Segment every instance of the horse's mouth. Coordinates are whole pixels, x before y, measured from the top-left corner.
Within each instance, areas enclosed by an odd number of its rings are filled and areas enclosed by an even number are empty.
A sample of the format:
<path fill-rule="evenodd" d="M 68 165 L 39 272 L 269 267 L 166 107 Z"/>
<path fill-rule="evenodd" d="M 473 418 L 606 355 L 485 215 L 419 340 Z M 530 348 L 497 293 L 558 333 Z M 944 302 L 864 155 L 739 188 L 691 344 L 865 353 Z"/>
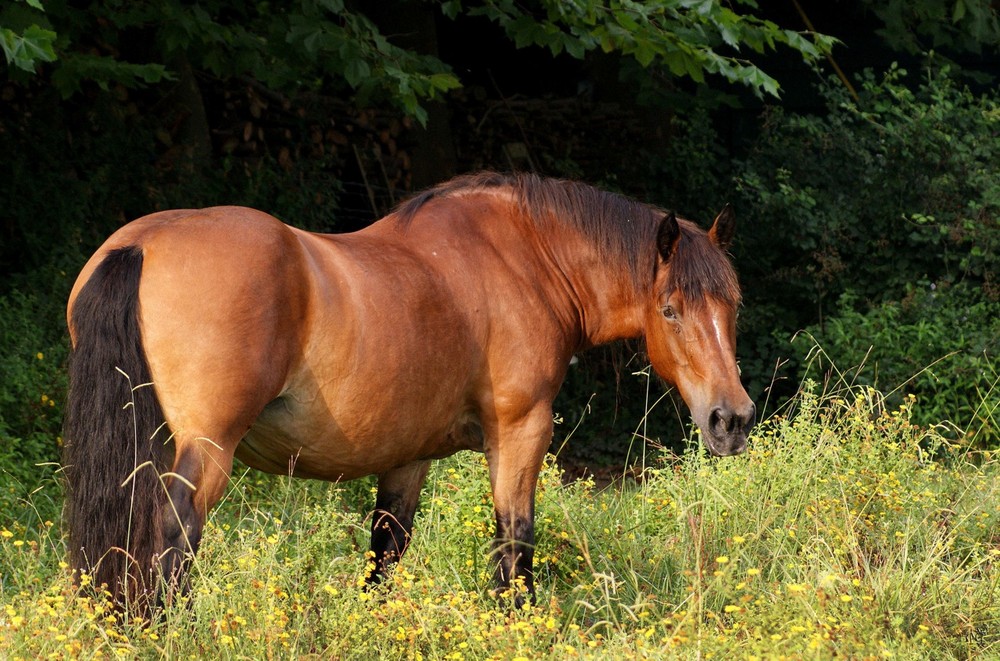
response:
<path fill-rule="evenodd" d="M 747 435 L 741 432 L 736 434 L 722 438 L 704 436 L 704 443 L 710 454 L 717 457 L 735 456 L 744 453 L 747 447 Z"/>

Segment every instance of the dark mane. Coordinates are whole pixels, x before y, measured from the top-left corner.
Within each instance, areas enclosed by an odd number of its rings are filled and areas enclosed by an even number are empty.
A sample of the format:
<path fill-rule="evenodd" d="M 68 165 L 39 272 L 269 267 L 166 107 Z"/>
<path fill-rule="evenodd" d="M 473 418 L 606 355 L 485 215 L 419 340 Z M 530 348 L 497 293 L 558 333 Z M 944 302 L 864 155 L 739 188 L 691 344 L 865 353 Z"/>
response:
<path fill-rule="evenodd" d="M 710 241 L 706 231 L 689 221 L 679 219 L 678 223 L 681 229 L 679 240 L 669 261 L 670 267 L 666 283 L 667 291 L 680 290 L 686 301 L 698 304 L 708 295 L 726 303 L 734 308 L 739 306 L 742 297 L 736 273 L 726 253 Z"/>
<path fill-rule="evenodd" d="M 656 236 L 663 210 L 616 193 L 607 192 L 579 182 L 542 177 L 528 173 L 504 174 L 493 172 L 483 172 L 457 177 L 415 195 L 401 204 L 395 211 L 396 222 L 406 228 L 422 207 L 433 199 L 478 190 L 509 189 L 526 215 L 539 225 L 570 225 L 592 240 L 603 256 L 623 265 L 637 286 L 648 287 L 653 277 L 656 257 Z M 680 220 L 681 235 L 671 259 L 667 285 L 669 289 L 680 289 L 685 298 L 696 303 L 708 294 L 736 306 L 741 299 L 735 272 L 726 255 L 709 241 L 705 232 L 689 221 Z"/>

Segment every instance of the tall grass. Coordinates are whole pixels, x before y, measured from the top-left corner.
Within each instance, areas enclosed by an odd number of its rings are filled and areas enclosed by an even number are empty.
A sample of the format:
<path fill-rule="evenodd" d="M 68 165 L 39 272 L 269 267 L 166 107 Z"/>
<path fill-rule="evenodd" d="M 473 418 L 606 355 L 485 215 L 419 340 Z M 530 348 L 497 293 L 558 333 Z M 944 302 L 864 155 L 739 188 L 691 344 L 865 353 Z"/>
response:
<path fill-rule="evenodd" d="M 57 523 L 27 514 L 0 528 L 0 652 L 1 658 L 412 658 L 416 659 L 559 658 L 963 658 L 1000 655 L 1000 465 L 995 457 L 951 447 L 911 421 L 912 400 L 890 410 L 879 393 L 861 387 L 817 395 L 807 387 L 786 410 L 756 428 L 746 456 L 716 460 L 694 451 L 679 459 L 660 458 L 640 482 L 602 491 L 585 481 L 563 485 L 555 465 L 545 467 L 538 492 L 537 543 L 538 605 L 514 612 L 499 609 L 489 593 L 492 570 L 486 559 L 493 527 L 487 472 L 479 455 L 463 454 L 436 464 L 424 492 L 411 549 L 384 588 L 375 594 L 362 591 L 372 482 L 328 485 L 241 472 L 208 524 L 188 595 L 153 628 L 121 627 L 102 600 L 75 594 L 67 573 L 65 544 Z"/>

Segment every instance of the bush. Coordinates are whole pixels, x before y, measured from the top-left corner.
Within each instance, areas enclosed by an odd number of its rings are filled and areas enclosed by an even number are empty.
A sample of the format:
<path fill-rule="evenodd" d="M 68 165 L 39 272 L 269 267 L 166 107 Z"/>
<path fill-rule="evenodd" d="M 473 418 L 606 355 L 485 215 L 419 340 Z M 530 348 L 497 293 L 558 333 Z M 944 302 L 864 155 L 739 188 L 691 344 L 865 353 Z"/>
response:
<path fill-rule="evenodd" d="M 69 350 L 64 325 L 61 321 L 65 297 L 60 293 L 69 289 L 68 279 L 64 272 L 46 268 L 45 273 L 51 289 L 47 291 L 39 287 L 14 291 L 0 297 L 0 373 L 4 374 L 0 387 L 0 479 L 4 486 L 0 493 L 0 508 L 12 498 L 21 498 L 52 473 L 52 469 L 42 468 L 39 464 L 56 461 L 59 455 L 58 440 L 61 427 L 63 395 L 66 387 L 65 359 Z"/>
<path fill-rule="evenodd" d="M 788 355 L 787 339 L 797 330 L 820 323 L 832 312 L 843 315 L 847 305 L 860 314 L 868 304 L 903 300 L 918 282 L 933 282 L 942 289 L 953 283 L 968 282 L 977 300 L 1000 300 L 1000 133 L 1000 106 L 995 96 L 978 96 L 955 82 L 946 69 L 925 71 L 921 81 L 915 81 L 903 70 L 893 66 L 881 79 L 870 72 L 863 76 L 857 102 L 839 85 L 829 84 L 820 88 L 828 109 L 823 115 L 793 115 L 774 108 L 765 113 L 762 136 L 740 167 L 738 183 L 748 218 L 740 238 L 740 266 L 747 302 L 742 326 L 751 351 L 744 357 L 744 371 L 752 375 L 752 390 L 759 392 L 768 382 L 778 356 Z"/>
<path fill-rule="evenodd" d="M 827 379 L 839 366 L 853 366 L 846 376 L 853 383 L 893 390 L 892 403 L 898 403 L 905 392 L 915 395 L 914 422 L 926 425 L 948 420 L 953 423 L 950 435 L 981 447 L 996 447 L 1000 441 L 1000 413 L 996 404 L 1000 399 L 1000 303 L 986 300 L 968 287 L 959 285 L 948 289 L 925 287 L 914 290 L 901 302 L 886 302 L 859 313 L 856 297 L 849 292 L 841 297 L 838 313 L 823 325 L 810 327 L 808 335 L 817 342 L 813 347 L 802 341 L 796 342 L 802 365 L 827 370 Z"/>
<path fill-rule="evenodd" d="M 898 299 L 918 279 L 953 282 L 966 278 L 987 283 L 996 298 L 1000 263 L 1000 145 L 1000 108 L 996 98 L 978 97 L 955 84 L 946 71 L 927 72 L 927 78 L 911 90 L 904 70 L 893 68 L 880 80 L 868 72 L 862 82 L 862 96 L 856 104 L 841 87 L 823 87 L 829 111 L 825 116 L 795 116 L 772 109 L 765 118 L 765 130 L 738 183 L 753 204 L 755 220 L 751 236 L 770 247 L 755 262 L 783 284 L 796 286 L 794 296 L 809 296 L 817 313 L 849 288 L 868 300 Z M 778 236 L 782 247 L 773 246 Z"/>

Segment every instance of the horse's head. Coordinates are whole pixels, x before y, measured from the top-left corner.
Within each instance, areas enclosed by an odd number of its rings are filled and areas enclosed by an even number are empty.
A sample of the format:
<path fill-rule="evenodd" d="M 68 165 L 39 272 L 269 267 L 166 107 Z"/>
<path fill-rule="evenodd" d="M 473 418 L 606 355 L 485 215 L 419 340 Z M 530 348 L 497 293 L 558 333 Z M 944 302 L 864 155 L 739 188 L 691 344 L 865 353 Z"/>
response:
<path fill-rule="evenodd" d="M 678 221 L 672 211 L 662 218 L 657 235 L 657 255 L 654 290 L 645 312 L 645 335 L 648 354 L 653 367 L 660 376 L 675 385 L 688 406 L 710 453 L 721 456 L 739 454 L 745 450 L 748 432 L 755 420 L 755 406 L 741 385 L 735 354 L 736 320 L 740 297 L 736 276 L 725 251 L 734 233 L 735 223 L 731 208 L 727 206 L 716 219 L 710 231 L 706 233 L 686 221 Z"/>

